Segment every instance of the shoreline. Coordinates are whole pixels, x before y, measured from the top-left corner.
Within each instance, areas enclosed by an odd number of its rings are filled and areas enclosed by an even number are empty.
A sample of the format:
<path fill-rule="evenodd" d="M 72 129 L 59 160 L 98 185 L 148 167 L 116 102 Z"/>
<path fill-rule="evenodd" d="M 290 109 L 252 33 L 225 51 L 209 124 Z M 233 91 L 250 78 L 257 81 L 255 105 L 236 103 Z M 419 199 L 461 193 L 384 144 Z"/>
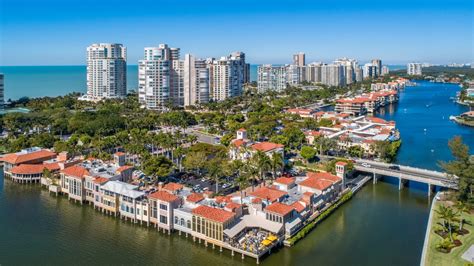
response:
<path fill-rule="evenodd" d="M 428 249 L 429 240 L 431 231 L 431 225 L 433 217 L 434 209 L 435 204 L 440 193 L 441 192 L 437 192 L 433 198 L 433 199 L 431 203 L 430 212 L 426 230 L 424 242 L 423 246 L 421 259 L 420 264 L 420 266 L 424 266 L 426 262 L 426 256 Z"/>

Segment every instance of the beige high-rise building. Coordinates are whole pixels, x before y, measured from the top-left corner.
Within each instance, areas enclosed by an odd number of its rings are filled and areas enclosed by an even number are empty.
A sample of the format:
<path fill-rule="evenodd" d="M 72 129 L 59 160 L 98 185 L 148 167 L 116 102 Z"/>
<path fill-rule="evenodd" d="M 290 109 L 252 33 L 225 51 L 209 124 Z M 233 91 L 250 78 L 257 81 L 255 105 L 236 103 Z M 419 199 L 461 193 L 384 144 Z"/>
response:
<path fill-rule="evenodd" d="M 5 105 L 4 100 L 4 74 L 2 73 L 0 73 L 0 110 L 3 110 L 4 108 L 4 103 Z"/>
<path fill-rule="evenodd" d="M 376 76 L 378 77 L 382 75 L 382 60 L 378 59 L 373 59 L 371 63 L 372 63 L 372 65 L 376 67 Z"/>
<path fill-rule="evenodd" d="M 201 59 L 197 59 L 193 56 L 187 53 L 183 62 L 184 68 L 184 106 L 196 105 L 210 102 L 209 101 L 209 69 L 207 66 L 206 61 Z"/>
<path fill-rule="evenodd" d="M 87 47 L 87 95 L 80 98 L 84 100 L 91 100 L 95 101 L 110 98 L 116 98 L 125 97 L 127 92 L 126 85 L 126 48 L 121 44 L 99 43 Z"/>
<path fill-rule="evenodd" d="M 299 66 L 300 67 L 304 67 L 305 65 L 305 53 L 301 52 L 298 53 L 293 55 L 293 65 Z"/>
<path fill-rule="evenodd" d="M 240 96 L 243 90 L 243 86 L 247 77 L 247 66 L 245 62 L 245 54 L 242 52 L 233 52 L 230 56 L 222 57 L 218 60 L 212 59 L 207 60 L 210 70 L 210 99 L 217 101 L 224 100 L 231 97 Z"/>

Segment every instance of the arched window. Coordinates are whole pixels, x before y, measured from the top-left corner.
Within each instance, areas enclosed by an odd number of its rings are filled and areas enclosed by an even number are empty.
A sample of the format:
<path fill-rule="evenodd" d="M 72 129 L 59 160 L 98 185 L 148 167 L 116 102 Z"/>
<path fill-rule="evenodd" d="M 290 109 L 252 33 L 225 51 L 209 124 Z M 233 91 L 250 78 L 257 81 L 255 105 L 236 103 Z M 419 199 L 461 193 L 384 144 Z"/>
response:
<path fill-rule="evenodd" d="M 184 218 L 181 218 L 180 223 L 181 226 L 185 226 L 185 222 Z"/>
<path fill-rule="evenodd" d="M 188 219 L 187 224 L 187 228 L 191 228 L 191 223 Z"/>
<path fill-rule="evenodd" d="M 177 224 L 178 224 L 178 218 L 179 217 L 175 216 L 174 223 Z"/>

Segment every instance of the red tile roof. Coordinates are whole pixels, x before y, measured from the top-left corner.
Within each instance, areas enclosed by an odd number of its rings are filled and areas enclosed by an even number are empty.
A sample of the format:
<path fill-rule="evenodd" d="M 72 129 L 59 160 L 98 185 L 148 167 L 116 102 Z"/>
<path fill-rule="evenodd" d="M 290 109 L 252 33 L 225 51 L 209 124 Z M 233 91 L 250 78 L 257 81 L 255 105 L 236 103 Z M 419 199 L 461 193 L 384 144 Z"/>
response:
<path fill-rule="evenodd" d="M 99 184 L 105 183 L 106 182 L 110 180 L 108 178 L 100 177 L 95 177 L 94 181 L 92 182 Z"/>
<path fill-rule="evenodd" d="M 19 164 L 26 163 L 34 161 L 45 161 L 56 157 L 56 153 L 52 152 L 53 151 L 45 150 L 43 150 L 45 149 L 33 152 L 24 154 L 22 153 L 13 153 L 7 154 L 1 158 L 0 157 L 0 161 L 9 162 L 7 163 L 14 164 Z"/>
<path fill-rule="evenodd" d="M 243 145 L 244 143 L 245 145 L 245 141 L 242 139 L 235 139 L 232 141 L 232 145 L 233 145 L 238 148 L 239 147 Z"/>
<path fill-rule="evenodd" d="M 231 202 L 227 204 L 226 203 L 225 208 L 231 210 L 229 211 L 234 211 L 234 210 L 242 207 L 242 205 L 237 203 Z"/>
<path fill-rule="evenodd" d="M 202 205 L 192 210 L 193 214 L 215 222 L 222 223 L 224 223 L 234 218 L 235 216 L 236 215 L 232 212 L 227 211 L 220 209 L 211 207 L 204 205 Z"/>
<path fill-rule="evenodd" d="M 84 179 L 86 175 L 89 175 L 89 173 L 87 169 L 82 166 L 77 165 L 73 165 L 62 170 L 61 172 L 68 176 L 76 178 Z"/>
<path fill-rule="evenodd" d="M 205 197 L 201 194 L 197 193 L 193 193 L 189 195 L 188 195 L 186 199 L 188 201 L 194 203 L 196 203 L 203 200 L 204 198 Z"/>
<path fill-rule="evenodd" d="M 164 191 L 158 191 L 153 193 L 148 196 L 149 198 L 158 200 L 168 202 L 173 202 L 179 199 L 180 198 L 168 192 Z"/>
<path fill-rule="evenodd" d="M 41 164 L 22 164 L 17 166 L 16 166 L 11 169 L 11 173 L 16 174 L 38 174 L 42 173 L 45 168 L 47 168 L 45 165 Z"/>
<path fill-rule="evenodd" d="M 216 203 L 227 203 L 232 202 L 231 198 L 226 196 L 217 196 L 215 197 Z"/>
<path fill-rule="evenodd" d="M 290 177 L 282 177 L 278 178 L 273 182 L 281 184 L 288 185 L 295 183 L 295 179 Z"/>
<path fill-rule="evenodd" d="M 292 207 L 299 213 L 301 213 L 306 207 L 302 204 L 299 202 L 293 202 L 295 203 L 291 204 L 291 208 Z"/>
<path fill-rule="evenodd" d="M 267 200 L 271 202 L 273 202 L 287 194 L 286 192 L 279 190 L 266 187 L 263 187 L 259 188 L 253 192 L 252 192 L 249 194 L 255 197 L 260 198 L 263 200 Z"/>
<path fill-rule="evenodd" d="M 294 208 L 291 206 L 277 202 L 266 207 L 265 210 L 268 212 L 270 212 L 278 214 L 282 216 L 284 216 L 293 211 Z"/>
<path fill-rule="evenodd" d="M 269 142 L 261 142 L 252 145 L 252 149 L 260 151 L 265 152 L 271 151 L 279 148 L 283 148 L 284 146 L 285 145 Z"/>
<path fill-rule="evenodd" d="M 165 190 L 166 190 L 174 192 L 175 191 L 182 189 L 184 186 L 180 184 L 172 182 L 165 184 L 163 188 Z"/>
<path fill-rule="evenodd" d="M 244 132 L 247 130 L 243 128 L 241 128 L 237 131 Z"/>
<path fill-rule="evenodd" d="M 341 178 L 330 173 L 324 172 L 307 172 L 307 176 L 330 181 L 334 182 L 338 182 L 342 180 Z"/>
<path fill-rule="evenodd" d="M 123 152 L 116 152 L 115 155 L 120 156 L 122 156 L 127 155 Z"/>
<path fill-rule="evenodd" d="M 127 170 L 133 168 L 133 166 L 125 165 L 120 167 L 117 169 L 117 172 L 122 172 Z"/>
<path fill-rule="evenodd" d="M 347 165 L 347 162 L 339 161 L 335 163 L 337 164 L 335 165 L 339 165 L 343 166 Z"/>
<path fill-rule="evenodd" d="M 308 172 L 307 174 L 308 178 L 298 184 L 301 186 L 309 187 L 315 189 L 322 191 L 330 187 L 334 184 L 342 180 L 340 178 L 329 173 L 320 173 Z"/>

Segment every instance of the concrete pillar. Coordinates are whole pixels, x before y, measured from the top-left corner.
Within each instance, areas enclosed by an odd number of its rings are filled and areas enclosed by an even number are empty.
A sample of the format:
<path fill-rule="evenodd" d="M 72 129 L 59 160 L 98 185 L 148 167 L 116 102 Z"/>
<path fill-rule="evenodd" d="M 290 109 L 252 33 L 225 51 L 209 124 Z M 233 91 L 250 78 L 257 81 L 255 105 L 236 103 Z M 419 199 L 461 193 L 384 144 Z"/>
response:
<path fill-rule="evenodd" d="M 219 251 L 222 252 L 223 250 L 221 245 Z"/>
<path fill-rule="evenodd" d="M 234 256 L 234 250 L 231 250 L 231 256 Z"/>
<path fill-rule="evenodd" d="M 259 257 L 257 257 L 256 262 L 258 265 L 259 263 Z"/>
<path fill-rule="evenodd" d="M 373 173 L 373 184 L 377 184 L 378 180 L 378 175 L 375 173 Z"/>
<path fill-rule="evenodd" d="M 399 189 L 400 191 L 403 187 L 402 179 L 400 176 L 399 181 Z"/>
<path fill-rule="evenodd" d="M 428 196 L 431 197 L 432 193 L 435 192 L 436 186 L 431 184 L 428 184 Z"/>
<path fill-rule="evenodd" d="M 242 260 L 244 260 L 245 256 L 243 252 L 241 255 Z"/>

